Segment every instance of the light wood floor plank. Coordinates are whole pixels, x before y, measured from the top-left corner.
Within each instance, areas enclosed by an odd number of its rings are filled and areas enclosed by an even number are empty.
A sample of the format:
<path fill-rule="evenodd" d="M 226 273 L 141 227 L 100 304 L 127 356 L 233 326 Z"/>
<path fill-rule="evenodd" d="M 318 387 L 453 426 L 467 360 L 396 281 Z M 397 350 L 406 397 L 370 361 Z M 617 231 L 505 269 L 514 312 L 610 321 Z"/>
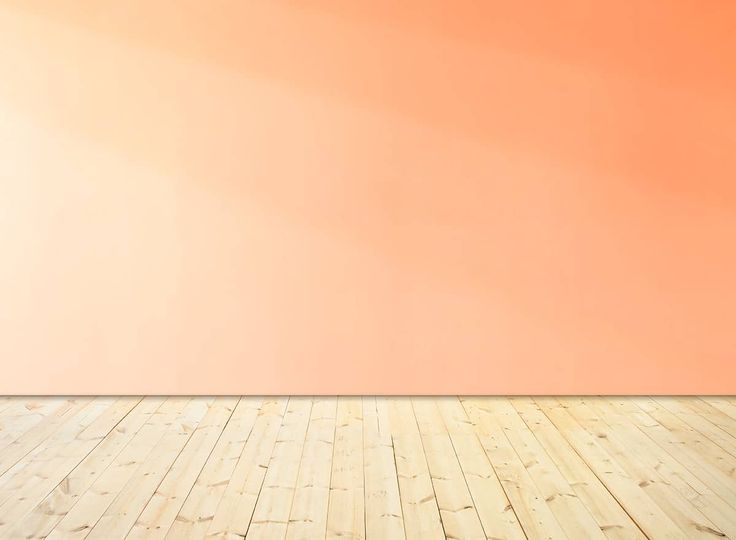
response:
<path fill-rule="evenodd" d="M 620 439 L 616 432 L 581 400 L 564 399 L 568 412 L 584 429 L 597 438 L 598 442 L 616 462 L 668 516 L 689 538 L 704 539 L 725 534 L 690 502 L 688 495 L 692 496 L 695 494 L 682 494 L 668 479 L 664 478 L 659 468 L 650 466 L 633 453 L 629 452 L 628 441 Z"/>
<path fill-rule="evenodd" d="M 68 416 L 56 431 L 42 441 L 3 474 L 0 489 L 0 507 L 22 486 L 31 489 L 33 481 L 39 481 L 38 469 L 48 466 L 47 462 L 64 454 L 64 450 L 58 451 L 79 436 L 91 422 L 108 410 L 115 398 L 97 398 L 83 407 L 77 408 L 75 414 Z"/>
<path fill-rule="evenodd" d="M 82 409 L 51 437 L 38 446 L 31 459 L 25 461 L 23 468 L 19 470 L 8 484 L 15 494 L 0 504 L 0 514 L 7 523 L 16 524 L 24 521 L 26 516 L 52 492 L 79 464 L 80 456 L 84 457 L 94 450 L 114 427 L 130 412 L 140 399 L 125 398 L 117 400 L 113 398 L 98 398 L 90 405 Z M 6 527 L 0 524 L 0 535 L 4 534 Z"/>
<path fill-rule="evenodd" d="M 614 431 L 625 446 L 625 451 L 660 474 L 663 480 L 667 482 L 692 504 L 696 507 L 722 531 L 729 537 L 736 538 L 736 513 L 733 508 L 690 471 L 675 459 L 635 425 L 606 399 L 600 398 L 585 398 L 584 402 Z"/>
<path fill-rule="evenodd" d="M 411 402 L 404 399 L 394 398 L 389 400 L 389 413 L 402 509 L 406 533 L 408 539 L 437 538 L 445 538 L 439 510 L 424 450 L 423 444 Z"/>
<path fill-rule="evenodd" d="M 677 437 L 676 433 L 662 425 L 642 410 L 632 398 L 607 398 L 613 407 L 620 411 L 633 423 L 662 449 L 688 470 L 697 476 L 699 480 L 736 510 L 736 495 L 733 482 L 710 464 L 707 460 L 687 450 L 688 444 Z"/>
<path fill-rule="evenodd" d="M 346 397 L 0 397 L 0 540 L 93 539 L 235 540 L 245 538 L 393 540 L 435 538 L 635 540 L 736 538 L 736 398 L 730 397 Z"/>
<path fill-rule="evenodd" d="M 6 406 L 0 419 L 0 452 L 4 452 L 9 445 L 30 429 L 39 423 L 46 417 L 65 403 L 68 398 L 54 397 L 31 399 L 20 398 L 12 399 Z"/>
<path fill-rule="evenodd" d="M 168 432 L 175 431 L 175 424 L 180 425 L 191 398 L 170 398 L 156 410 L 105 470 L 80 497 L 49 534 L 48 538 L 85 538 L 149 456 L 151 456 L 159 443 Z M 181 422 L 176 422 L 178 417 Z"/>
<path fill-rule="evenodd" d="M 605 536 L 590 512 L 581 502 L 573 489 L 555 465 L 547 453 L 507 399 L 503 398 L 487 399 L 486 404 L 505 433 L 509 441 L 526 468 L 529 474 L 555 516 L 562 529 L 570 539 L 604 539 Z"/>
<path fill-rule="evenodd" d="M 248 538 L 268 540 L 272 539 L 285 538 L 296 486 L 314 399 L 305 397 L 295 397 L 290 399 L 285 417 L 277 438 L 264 480 L 263 487 L 259 495 L 247 533 Z"/>
<path fill-rule="evenodd" d="M 57 450 L 73 439 L 91 422 L 104 411 L 114 399 L 108 398 L 97 398 L 93 400 L 87 400 L 85 405 L 73 409 L 73 414 L 69 414 L 63 419 L 52 419 L 56 426 L 45 439 L 37 441 L 33 448 L 22 457 L 0 477 L 0 508 L 4 508 L 0 516 L 5 515 L 11 516 L 21 512 L 21 508 L 16 508 L 11 512 L 9 505 L 25 507 L 39 496 L 43 498 L 44 485 L 48 490 L 53 487 L 53 477 L 65 468 L 64 451 L 60 456 Z M 23 487 L 23 495 L 17 495 L 19 487 Z M 73 455 L 69 460 L 73 468 L 75 459 Z M 4 520 L 9 523 L 15 521 L 9 517 Z M 0 525 L 0 531 L 8 526 Z M 52 472 L 44 473 L 44 469 Z M 12 446 L 7 449 L 12 452 Z M 22 442 L 22 438 L 16 442 Z M 89 444 L 85 442 L 77 444 Z M 97 443 L 93 442 L 92 447 Z"/>
<path fill-rule="evenodd" d="M 731 424 L 731 419 L 724 415 L 720 416 L 711 412 L 704 403 L 702 408 L 697 401 L 680 399 L 671 397 L 656 397 L 653 401 L 686 423 L 691 428 L 698 432 L 732 456 L 736 458 L 736 436 L 729 434 L 729 429 L 736 434 L 736 427 Z M 719 422 L 723 427 L 718 426 Z M 717 423 L 710 420 L 714 419 Z"/>
<path fill-rule="evenodd" d="M 414 398 L 412 402 L 438 503 L 442 523 L 447 537 L 456 539 L 471 538 L 482 538 L 486 536 L 466 482 L 450 437 L 434 400 L 430 398 Z"/>
<path fill-rule="evenodd" d="M 736 404 L 735 404 L 723 396 L 702 396 L 697 399 L 706 403 L 715 409 L 716 409 L 728 417 L 736 421 Z"/>
<path fill-rule="evenodd" d="M 683 407 L 707 420 L 721 429 L 733 437 L 736 437 L 736 419 L 727 414 L 703 399 L 697 399 L 685 397 L 674 398 L 681 407 Z"/>
<path fill-rule="evenodd" d="M 375 538 L 400 539 L 405 538 L 405 533 L 393 444 L 391 439 L 389 418 L 386 398 L 363 397 L 364 480 L 365 492 L 366 536 L 369 540 Z"/>
<path fill-rule="evenodd" d="M 493 416 L 493 410 L 487 407 L 487 398 L 462 399 L 463 405 L 490 460 L 525 532 L 530 538 L 561 539 L 566 537 L 551 509 L 534 483 L 525 466 L 511 445 L 504 431 Z"/>
<path fill-rule="evenodd" d="M 296 487 L 289 516 L 286 538 L 296 540 L 306 538 L 323 538 L 326 534 L 330 488 L 331 464 L 333 460 L 337 399 L 316 397 L 313 404 L 300 464 Z"/>
<path fill-rule="evenodd" d="M 338 400 L 334 452 L 333 456 L 326 536 L 329 540 L 343 539 L 361 540 L 365 538 L 365 529 L 363 432 L 362 401 L 360 397 L 349 397 L 341 396 Z"/>
<path fill-rule="evenodd" d="M 523 539 L 525 536 L 514 510 L 479 440 L 474 431 L 473 426 L 458 398 L 454 397 L 437 398 L 437 404 L 450 437 L 474 504 L 487 537 L 494 538 Z"/>
<path fill-rule="evenodd" d="M 0 475 L 4 475 L 28 454 L 50 437 L 66 422 L 90 403 L 93 399 L 87 398 L 66 400 L 50 414 L 41 419 L 38 423 L 4 448 L 0 457 Z"/>
<path fill-rule="evenodd" d="M 238 398 L 228 397 L 219 397 L 211 404 L 207 413 L 191 435 L 129 532 L 126 537 L 130 539 L 163 539 L 166 535 L 183 505 L 195 482 L 227 424 L 238 402 Z"/>
<path fill-rule="evenodd" d="M 243 397 L 238 403 L 215 448 L 203 468 L 185 502 L 168 531 L 166 532 L 169 538 L 184 539 L 196 539 L 205 537 L 207 531 L 234 472 L 239 459 L 264 406 L 263 398 Z"/>
<path fill-rule="evenodd" d="M 90 531 L 88 538 L 98 540 L 113 538 L 121 538 L 127 536 L 140 514 L 155 494 L 163 479 L 177 459 L 185 446 L 192 436 L 201 420 L 210 412 L 213 398 L 200 398 L 192 399 L 174 424 L 164 435 L 156 446 L 156 451 L 149 454 Z"/>
<path fill-rule="evenodd" d="M 79 499 L 114 461 L 127 445 L 166 399 L 158 397 L 146 397 L 118 424 L 92 452 L 81 460 L 78 466 L 58 484 L 46 498 L 31 511 L 29 515 L 16 526 L 10 536 L 15 537 L 42 539 L 46 537 L 67 514 Z"/>
<path fill-rule="evenodd" d="M 676 459 L 696 471 L 701 479 L 710 487 L 736 508 L 736 479 L 732 456 L 693 429 L 674 415 L 648 398 L 632 397 L 624 401 L 618 400 L 619 404 L 623 403 L 632 414 L 632 418 L 655 440 L 665 446 Z"/>
<path fill-rule="evenodd" d="M 597 439 L 576 422 L 567 410 L 566 406 L 560 404 L 555 398 L 536 398 L 535 400 L 545 414 L 563 435 L 588 466 L 632 517 L 647 536 L 653 539 L 683 539 L 687 536 L 643 490 L 636 480 L 628 475 L 599 443 Z"/>
<path fill-rule="evenodd" d="M 619 540 L 644 539 L 644 534 L 609 491 L 572 447 L 556 427 L 531 398 L 512 398 L 511 402 L 520 415 L 567 481 L 578 497 L 595 518 L 598 525 L 607 538 Z"/>
<path fill-rule="evenodd" d="M 227 538 L 243 538 L 248 531 L 256 504 L 263 485 L 266 474 L 280 430 L 286 420 L 286 412 L 289 401 L 287 398 L 278 398 L 264 402 L 257 419 L 229 480 L 217 509 L 212 517 L 206 514 L 199 518 L 200 521 L 211 521 L 206 537 Z M 176 540 L 177 536 L 169 535 L 170 540 Z"/>

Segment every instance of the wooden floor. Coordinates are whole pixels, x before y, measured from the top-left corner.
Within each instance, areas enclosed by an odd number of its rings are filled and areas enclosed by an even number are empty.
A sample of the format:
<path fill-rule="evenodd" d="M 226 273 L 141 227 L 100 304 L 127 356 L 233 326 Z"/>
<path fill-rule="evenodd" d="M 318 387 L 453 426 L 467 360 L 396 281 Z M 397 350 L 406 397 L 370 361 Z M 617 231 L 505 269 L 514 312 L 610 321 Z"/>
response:
<path fill-rule="evenodd" d="M 0 398 L 0 538 L 170 538 L 360 538 L 381 539 L 572 538 L 736 538 L 736 398 L 424 398 L 342 397 L 338 398 L 182 397 L 12 398 Z"/>

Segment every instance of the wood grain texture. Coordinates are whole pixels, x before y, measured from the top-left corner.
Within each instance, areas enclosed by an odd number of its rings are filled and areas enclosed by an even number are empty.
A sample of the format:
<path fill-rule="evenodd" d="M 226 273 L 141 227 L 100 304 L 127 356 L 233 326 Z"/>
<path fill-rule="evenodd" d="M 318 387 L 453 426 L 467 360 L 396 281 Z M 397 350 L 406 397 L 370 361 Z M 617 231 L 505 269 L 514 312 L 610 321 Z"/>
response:
<path fill-rule="evenodd" d="M 736 400 L 729 397 L 510 397 L 148 397 L 60 398 L 0 397 L 0 539 L 197 539 L 220 538 L 369 539 L 438 538 L 467 539 L 695 539 L 736 538 Z"/>

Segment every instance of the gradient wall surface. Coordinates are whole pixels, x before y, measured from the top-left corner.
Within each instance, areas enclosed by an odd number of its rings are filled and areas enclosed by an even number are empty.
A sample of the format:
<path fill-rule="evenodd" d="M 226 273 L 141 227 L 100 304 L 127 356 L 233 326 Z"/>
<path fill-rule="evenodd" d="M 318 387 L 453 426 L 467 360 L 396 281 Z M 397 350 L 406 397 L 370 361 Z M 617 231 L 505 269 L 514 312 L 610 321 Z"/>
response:
<path fill-rule="evenodd" d="M 275 0 L 227 1 L 0 0 L 0 393 L 736 393 L 736 3 L 729 1 L 504 2 Z"/>

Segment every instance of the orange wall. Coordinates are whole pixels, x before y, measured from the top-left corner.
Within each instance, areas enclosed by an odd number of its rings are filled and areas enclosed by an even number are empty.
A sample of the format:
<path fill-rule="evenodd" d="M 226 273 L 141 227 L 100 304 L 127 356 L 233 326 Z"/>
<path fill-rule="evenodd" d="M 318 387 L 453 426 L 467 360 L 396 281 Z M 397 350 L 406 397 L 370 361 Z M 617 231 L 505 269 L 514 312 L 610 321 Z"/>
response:
<path fill-rule="evenodd" d="M 226 1 L 0 0 L 0 393 L 736 393 L 736 7 L 733 1 L 623 0 L 545 2 L 264 0 Z"/>

